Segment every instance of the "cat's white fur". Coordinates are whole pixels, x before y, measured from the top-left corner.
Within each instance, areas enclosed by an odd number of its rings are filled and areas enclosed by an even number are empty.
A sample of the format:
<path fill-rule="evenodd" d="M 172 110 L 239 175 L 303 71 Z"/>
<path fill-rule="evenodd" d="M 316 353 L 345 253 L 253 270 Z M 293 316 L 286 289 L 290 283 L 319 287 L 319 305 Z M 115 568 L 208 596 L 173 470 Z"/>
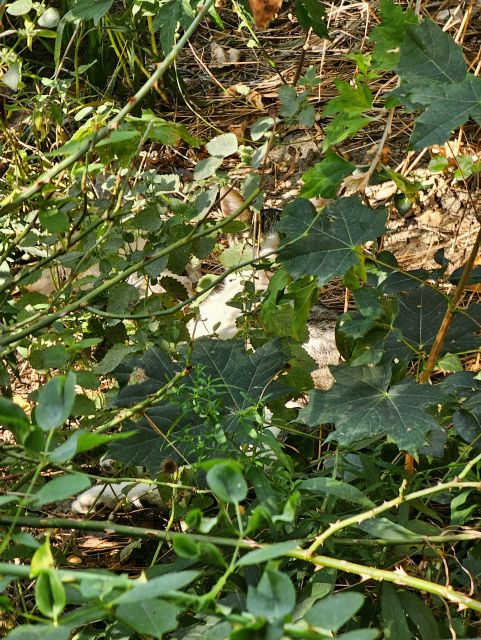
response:
<path fill-rule="evenodd" d="M 121 483 L 102 484 L 94 486 L 79 495 L 75 501 L 71 504 L 71 508 L 74 513 L 84 515 L 88 513 L 94 505 L 97 510 L 102 506 L 113 508 L 117 506 L 119 502 L 124 501 L 126 509 L 141 508 L 143 502 L 160 507 L 168 508 L 168 506 L 159 495 L 156 484 L 146 483 L 140 483 L 132 486 L 133 482 L 119 482 Z M 132 487 L 128 491 L 124 490 L 129 487 Z"/>

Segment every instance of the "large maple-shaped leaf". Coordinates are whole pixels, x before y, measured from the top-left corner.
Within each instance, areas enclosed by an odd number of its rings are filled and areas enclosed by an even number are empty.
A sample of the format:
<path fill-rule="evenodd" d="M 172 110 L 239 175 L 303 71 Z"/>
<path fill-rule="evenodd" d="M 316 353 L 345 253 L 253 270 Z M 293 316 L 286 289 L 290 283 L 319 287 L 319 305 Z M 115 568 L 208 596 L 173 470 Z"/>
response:
<path fill-rule="evenodd" d="M 390 388 L 391 366 L 373 367 L 351 367 L 344 364 L 330 368 L 337 381 L 329 391 L 311 391 L 309 405 L 299 413 L 299 420 L 310 426 L 315 426 L 322 423 L 334 422 L 336 429 L 327 440 L 337 440 L 342 447 L 363 438 L 383 434 L 389 435 L 399 447 L 415 456 L 419 448 L 426 443 L 426 433 L 439 427 L 434 418 L 425 412 L 426 408 L 449 400 L 448 396 L 439 388 L 428 385 L 419 385 L 409 378 Z"/>
<path fill-rule="evenodd" d="M 258 421 L 247 411 L 262 399 L 274 400 L 285 397 L 292 391 L 290 387 L 275 380 L 291 357 L 291 353 L 285 353 L 281 339 L 272 340 L 261 347 L 254 353 L 247 354 L 242 340 L 216 340 L 209 338 L 202 338 L 195 341 L 192 357 L 193 372 L 176 384 L 176 389 L 188 394 L 188 388 L 194 385 L 197 370 L 203 381 L 209 382 L 218 404 L 218 423 L 215 429 L 207 427 L 203 413 L 194 413 L 194 404 L 189 411 L 186 396 L 164 400 L 146 411 L 147 418 L 124 423 L 122 431 L 130 432 L 135 431 L 126 447 L 117 447 L 114 442 L 109 449 L 109 455 L 127 465 L 142 465 L 154 470 L 159 469 L 163 460 L 168 457 L 178 461 L 195 459 L 200 447 L 209 452 L 209 456 L 225 455 L 245 442 L 254 441 L 248 434 Z M 142 358 L 136 358 L 123 363 L 114 373 L 122 386 L 115 402 L 117 406 L 129 407 L 145 399 L 159 390 L 175 375 L 184 369 L 186 350 L 185 346 L 181 351 L 183 358 L 177 363 L 172 363 L 166 354 L 154 348 L 147 351 Z"/>
<path fill-rule="evenodd" d="M 406 23 L 410 23 L 417 24 L 418 20 L 409 6 L 405 14 L 401 6 L 389 0 L 381 0 L 380 5 L 380 15 L 382 20 L 381 24 L 372 29 L 370 40 L 376 42 L 373 52 L 373 63 L 372 67 L 376 69 L 393 70 L 398 64 L 400 55 L 399 48 L 403 41 L 404 28 Z"/>
<path fill-rule="evenodd" d="M 431 288 L 422 286 L 398 298 L 400 309 L 399 314 L 394 322 L 394 327 L 402 333 L 403 343 L 399 342 L 392 332 L 386 339 L 384 346 L 386 359 L 396 358 L 402 362 L 406 362 L 415 357 L 417 353 L 426 354 L 430 351 L 438 332 L 446 312 L 448 304 L 445 298 Z M 471 305 L 467 311 L 468 316 L 457 312 L 454 316 L 442 346 L 440 356 L 446 353 L 460 353 L 480 347 L 481 339 L 473 333 L 479 330 L 478 324 L 481 320 L 481 305 Z"/>
<path fill-rule="evenodd" d="M 419 24 L 405 24 L 403 42 L 400 49 L 400 57 L 396 72 L 404 81 L 413 82 L 425 82 L 458 83 L 462 81 L 466 75 L 467 70 L 463 55 L 462 48 L 456 44 L 450 34 L 444 32 L 431 19 L 425 19 Z"/>
<path fill-rule="evenodd" d="M 321 214 L 305 238 L 303 238 L 290 246 L 286 246 L 279 254 L 279 260 L 294 280 L 307 274 L 317 275 L 319 287 L 336 277 L 341 277 L 354 265 L 361 265 L 357 253 L 359 245 L 385 234 L 386 212 L 384 208 L 374 210 L 364 206 L 358 197 L 346 197 L 338 200 Z M 315 208 L 308 200 L 298 198 L 284 208 L 281 220 L 276 228 L 287 235 L 285 244 L 307 232 L 315 214 Z"/>
<path fill-rule="evenodd" d="M 481 78 L 468 74 L 462 82 L 454 84 L 441 84 L 435 83 L 424 87 L 418 86 L 411 89 L 408 94 L 409 99 L 416 105 L 428 106 L 426 110 L 416 119 L 410 142 L 410 147 L 416 150 L 435 144 L 444 144 L 450 137 L 453 130 L 462 125 L 471 117 L 481 124 Z"/>

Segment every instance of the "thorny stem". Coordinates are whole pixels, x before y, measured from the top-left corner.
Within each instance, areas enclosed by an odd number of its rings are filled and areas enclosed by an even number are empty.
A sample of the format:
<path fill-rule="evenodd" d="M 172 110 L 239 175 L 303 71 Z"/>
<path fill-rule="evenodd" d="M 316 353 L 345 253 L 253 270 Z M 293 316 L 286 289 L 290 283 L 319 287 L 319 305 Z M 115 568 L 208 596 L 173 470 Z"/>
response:
<path fill-rule="evenodd" d="M 381 505 L 363 513 L 338 521 L 332 524 L 321 534 L 314 541 L 307 551 L 311 556 L 319 546 L 323 545 L 326 540 L 337 532 L 352 525 L 359 524 L 366 520 L 373 518 L 386 511 L 405 502 L 418 499 L 438 492 L 442 490 L 450 490 L 456 488 L 476 488 L 481 489 L 481 482 L 471 482 L 463 483 L 456 480 L 451 482 L 430 487 L 410 494 L 406 496 L 402 494 L 390 501 L 385 502 Z"/>

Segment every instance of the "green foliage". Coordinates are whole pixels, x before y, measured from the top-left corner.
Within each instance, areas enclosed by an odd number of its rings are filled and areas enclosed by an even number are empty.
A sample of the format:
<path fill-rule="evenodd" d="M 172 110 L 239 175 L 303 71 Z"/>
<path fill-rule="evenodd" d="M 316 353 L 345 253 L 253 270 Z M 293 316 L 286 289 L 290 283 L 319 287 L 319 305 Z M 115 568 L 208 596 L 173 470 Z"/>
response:
<path fill-rule="evenodd" d="M 354 50 L 345 57 L 353 77 L 333 78 L 336 92 L 324 108 L 323 160 L 304 173 L 301 194 L 279 213 L 263 209 L 268 150 L 282 142 L 290 127 L 317 128 L 313 97 L 321 79 L 312 64 L 297 83 L 278 86 L 278 109 L 261 112 L 241 144 L 232 131 L 201 141 L 156 100 L 175 90 L 202 119 L 208 116 L 183 87 L 181 50 L 208 12 L 219 30 L 224 27 L 212 4 L 174 0 L 115 3 L 110 0 L 67 0 L 55 6 L 18 0 L 5 6 L 10 31 L 2 34 L 1 81 L 29 111 L 27 131 L 3 135 L 1 178 L 0 279 L 0 423 L 15 439 L 1 446 L 6 491 L 0 497 L 0 609 L 16 625 L 7 636 L 14 640 L 67 640 L 75 631 L 77 640 L 183 637 L 211 640 L 324 640 L 327 636 L 352 640 L 438 638 L 473 635 L 475 628 L 464 608 L 481 611 L 476 589 L 481 575 L 476 519 L 480 504 L 481 382 L 463 367 L 465 355 L 480 351 L 481 305 L 458 306 L 451 292 L 467 274 L 469 286 L 481 283 L 481 268 L 453 270 L 441 251 L 434 269 L 403 270 L 392 253 L 380 250 L 390 208 L 368 206 L 365 186 L 390 181 L 396 190 L 387 206 L 406 216 L 426 185 L 393 170 L 379 153 L 370 168 L 347 160 L 335 146 L 398 107 L 418 113 L 409 145 L 413 150 L 444 143 L 470 117 L 481 123 L 480 78 L 468 72 L 461 47 L 435 23 L 387 0 L 381 0 L 381 23 L 371 30 L 372 52 Z M 336 344 L 345 362 L 329 367 L 335 381 L 330 390 L 313 389 L 316 363 L 304 348 L 320 328 L 312 319 L 320 288 L 339 278 L 355 303 L 336 321 Z M 217 234 L 249 235 L 251 222 L 215 215 L 222 187 L 231 184 L 241 164 L 247 175 L 240 187 L 267 236 L 278 217 L 279 248 L 259 259 L 241 241 L 226 249 Z M 122 571 L 69 566 L 72 539 L 44 538 L 50 529 L 111 532 L 130 539 L 118 557 Z M 190 337 L 191 324 L 202 321 L 202 302 L 235 282 L 240 285 L 218 315 L 237 311 L 235 338 Z M 49 507 L 80 495 L 106 473 L 103 456 L 111 457 L 115 478 L 105 478 L 97 499 L 111 514 L 49 521 Z M 439 154 L 428 163 L 431 171 L 459 183 L 480 170 L 480 163 L 470 155 L 458 155 L 454 162 Z M 295 12 L 300 28 L 329 39 L 325 12 L 318 0 L 296 0 Z M 21 408 L 13 384 L 27 362 L 44 380 Z M 188 179 L 168 161 L 146 166 L 145 151 L 153 146 L 195 165 Z M 400 85 L 385 96 L 371 90 L 380 70 L 397 72 Z M 137 527 L 132 513 L 139 506 L 155 505 L 150 522 Z M 204 273 L 213 251 L 228 272 Z M 308 199 L 318 196 L 336 201 L 318 211 Z M 197 273 L 201 264 L 204 276 L 194 289 L 185 273 Z M 268 289 L 257 286 L 268 272 Z"/>

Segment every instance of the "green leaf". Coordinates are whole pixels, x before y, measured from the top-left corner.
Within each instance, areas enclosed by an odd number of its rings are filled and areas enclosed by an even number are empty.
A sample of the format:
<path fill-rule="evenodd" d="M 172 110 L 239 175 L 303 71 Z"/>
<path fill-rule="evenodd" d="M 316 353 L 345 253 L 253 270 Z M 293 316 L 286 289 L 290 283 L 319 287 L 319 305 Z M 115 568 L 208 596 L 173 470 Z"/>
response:
<path fill-rule="evenodd" d="M 455 430 L 462 439 L 469 444 L 473 443 L 477 448 L 481 448 L 481 415 L 479 415 L 479 411 L 472 412 L 464 409 L 460 409 L 454 413 L 453 420 L 453 426 Z"/>
<path fill-rule="evenodd" d="M 195 351 L 192 355 L 192 366 L 202 368 L 203 376 L 216 381 L 216 399 L 221 400 L 226 410 L 221 419 L 221 430 L 228 435 L 227 446 L 232 446 L 233 450 L 238 451 L 239 444 L 246 441 L 242 429 L 252 428 L 252 422 L 247 421 L 242 428 L 233 410 L 243 410 L 251 407 L 267 394 L 273 400 L 286 397 L 291 388 L 275 380 L 289 358 L 283 351 L 282 340 L 276 339 L 268 342 L 251 354 L 246 353 L 243 340 L 220 340 L 201 338 L 195 341 Z M 176 441 L 173 449 L 161 434 L 169 433 L 169 441 L 174 441 L 186 428 L 191 438 L 203 437 L 205 430 L 204 422 L 195 415 L 183 416 L 183 407 L 167 403 L 160 403 L 148 410 L 148 416 L 160 432 L 156 432 L 145 418 L 129 423 L 124 421 L 123 432 L 137 432 L 125 443 L 113 443 L 109 449 L 109 455 L 129 466 L 134 465 L 146 466 L 152 470 L 160 468 L 165 458 L 179 459 L 179 450 L 190 459 L 196 459 L 195 451 L 184 443 Z M 115 374 L 122 388 L 114 403 L 119 407 L 131 407 L 165 386 L 167 380 L 171 379 L 185 367 L 186 348 L 181 348 L 182 358 L 174 364 L 169 356 L 158 349 L 151 348 L 141 357 L 122 363 Z M 190 382 L 188 377 L 181 385 Z"/>
<path fill-rule="evenodd" d="M 77 21 L 75 20 L 86 21 L 91 19 L 94 21 L 94 25 L 97 25 L 99 21 L 110 9 L 113 3 L 113 0 L 77 0 L 75 7 L 63 17 L 63 21 Z"/>
<path fill-rule="evenodd" d="M 133 588 L 122 595 L 115 600 L 115 605 L 131 603 L 143 601 L 157 597 L 173 591 L 181 589 L 186 586 L 198 577 L 201 574 L 197 571 L 189 570 L 191 571 L 182 571 L 170 573 L 152 579 L 147 582 L 142 583 L 140 580 L 133 584 Z"/>
<path fill-rule="evenodd" d="M 357 166 L 338 155 L 330 149 L 328 149 L 322 162 L 318 163 L 311 169 L 302 175 L 302 179 L 304 183 L 298 196 L 308 199 L 320 196 L 323 198 L 336 198 L 337 189 L 345 177 L 351 175 Z"/>
<path fill-rule="evenodd" d="M 37 579 L 35 587 L 35 596 L 37 607 L 42 614 L 55 620 L 63 610 L 66 604 L 66 599 L 65 590 L 57 574 L 52 570 L 41 572 Z"/>
<path fill-rule="evenodd" d="M 57 26 L 58 22 L 59 22 L 60 18 L 59 12 L 54 7 L 50 7 L 45 10 L 40 17 L 38 21 L 39 25 L 47 29 L 51 29 Z"/>
<path fill-rule="evenodd" d="M 246 498 L 248 489 L 247 484 L 242 476 L 237 470 L 227 463 L 219 463 L 209 470 L 207 474 L 207 481 L 211 489 L 220 500 L 224 502 L 241 502 Z"/>
<path fill-rule="evenodd" d="M 9 639 L 18 640 L 67 640 L 71 636 L 72 628 L 68 625 L 62 626 L 58 626 L 43 624 L 27 625 L 20 625 L 9 632 Z"/>
<path fill-rule="evenodd" d="M 256 587 L 249 586 L 247 596 L 247 610 L 255 616 L 260 616 L 264 617 L 268 620 L 282 620 L 284 616 L 290 614 L 294 607 L 296 598 L 294 587 L 290 579 L 287 575 L 280 572 L 266 569 L 263 574 L 261 579 Z"/>
<path fill-rule="evenodd" d="M 43 571 L 51 570 L 54 566 L 53 557 L 51 551 L 49 538 L 47 537 L 46 541 L 34 553 L 30 567 L 30 578 L 35 578 Z"/>
<path fill-rule="evenodd" d="M 261 549 L 257 549 L 248 553 L 239 559 L 236 566 L 244 566 L 254 564 L 259 564 L 282 556 L 299 545 L 294 539 L 293 541 L 283 542 L 275 544 L 272 544 Z"/>
<path fill-rule="evenodd" d="M 437 362 L 435 366 L 444 372 L 454 372 L 463 371 L 463 365 L 458 355 L 447 353 L 441 358 Z"/>
<path fill-rule="evenodd" d="M 109 291 L 109 300 L 107 310 L 110 313 L 125 315 L 130 315 L 131 309 L 136 306 L 140 299 L 140 295 L 139 291 L 136 287 L 125 282 L 121 282 Z"/>
<path fill-rule="evenodd" d="M 173 541 L 173 547 L 176 554 L 181 558 L 189 559 L 194 560 L 199 558 L 201 552 L 199 546 L 196 542 L 186 537 L 184 538 L 175 538 Z"/>
<path fill-rule="evenodd" d="M 387 640 L 411 640 L 411 634 L 408 627 L 405 614 L 396 591 L 392 584 L 383 581 L 381 591 L 381 602 L 383 627 L 384 635 Z"/>
<path fill-rule="evenodd" d="M 445 32 L 430 19 L 426 18 L 419 24 L 405 24 L 404 36 L 400 51 L 400 60 L 395 72 L 405 81 L 410 82 L 431 83 L 435 82 L 446 83 L 459 83 L 464 80 L 467 72 L 462 47 L 455 43 L 451 35 Z"/>
<path fill-rule="evenodd" d="M 334 595 L 316 602 L 310 610 L 305 616 L 305 620 L 309 625 L 336 633 L 364 604 L 364 598 L 360 593 L 354 592 L 346 592 Z"/>
<path fill-rule="evenodd" d="M 422 599 L 418 597 L 413 593 L 403 589 L 398 589 L 397 594 L 398 598 L 404 611 L 417 628 L 422 640 L 432 640 L 439 637 L 436 621 L 429 607 L 424 603 Z"/>
<path fill-rule="evenodd" d="M 442 145 L 450 138 L 452 131 L 465 123 L 470 116 L 479 124 L 481 120 L 481 78 L 468 74 L 463 82 L 456 84 L 444 84 L 430 83 L 425 86 L 416 86 L 407 92 L 408 98 L 420 107 L 427 106 L 426 110 L 416 119 L 409 147 L 416 150 L 436 144 Z"/>
<path fill-rule="evenodd" d="M 187 4 L 178 0 L 169 0 L 161 5 L 159 10 L 152 22 L 152 32 L 155 33 L 160 27 L 160 41 L 165 55 L 169 54 L 175 44 L 175 37 L 179 23 L 185 23 L 185 19 L 187 18 L 186 9 Z M 185 24 L 181 25 L 185 28 Z"/>
<path fill-rule="evenodd" d="M 289 118 L 293 117 L 299 108 L 299 104 L 297 98 L 297 91 L 295 87 L 291 85 L 284 84 L 279 87 L 278 92 L 278 96 L 282 104 L 281 111 L 280 109 L 279 115 L 284 118 Z"/>
<path fill-rule="evenodd" d="M 26 439 L 31 431 L 29 418 L 23 409 L 8 398 L 0 397 L 0 425 L 4 428 L 10 430 L 14 434 L 15 438 L 19 444 L 24 444 Z"/>
<path fill-rule="evenodd" d="M 447 401 L 447 396 L 440 389 L 426 385 L 419 385 L 409 378 L 389 388 L 391 373 L 390 365 L 373 367 L 351 367 L 343 364 L 331 369 L 336 381 L 329 391 L 314 390 L 310 392 L 310 401 L 307 407 L 301 410 L 298 419 L 310 426 L 331 422 L 335 423 L 336 429 L 327 440 L 335 439 L 343 446 L 364 438 L 387 433 L 400 448 L 415 456 L 419 448 L 425 444 L 426 433 L 439 427 L 433 417 L 423 410 L 429 407 Z"/>
<path fill-rule="evenodd" d="M 368 86 L 360 82 L 357 83 L 357 88 L 355 88 L 348 82 L 343 82 L 338 79 L 334 79 L 334 83 L 340 95 L 328 101 L 322 116 L 330 116 L 342 112 L 354 116 L 358 115 L 372 108 L 372 94 Z"/>
<path fill-rule="evenodd" d="M 8 86 L 12 91 L 16 92 L 20 81 L 21 73 L 21 67 L 19 63 L 15 62 L 10 65 L 8 69 L 1 78 L 1 82 Z"/>
<path fill-rule="evenodd" d="M 69 225 L 69 220 L 67 215 L 63 212 L 59 211 L 56 209 L 45 209 L 40 211 L 39 216 L 40 224 L 51 233 L 62 233 L 68 231 Z"/>
<path fill-rule="evenodd" d="M 7 7 L 6 12 L 10 15 L 14 16 L 18 16 L 23 15 L 27 13 L 31 10 L 33 5 L 32 0 L 17 0 L 11 4 Z"/>
<path fill-rule="evenodd" d="M 370 628 L 368 629 L 360 629 L 351 631 L 341 636 L 342 640 L 374 640 L 379 637 L 379 630 L 375 628 Z"/>
<path fill-rule="evenodd" d="M 429 170 L 433 173 L 442 173 L 449 165 L 449 160 L 445 156 L 440 155 L 433 157 L 430 161 L 428 165 Z"/>
<path fill-rule="evenodd" d="M 132 434 L 122 432 L 111 435 L 107 435 L 91 433 L 83 429 L 79 429 L 72 434 L 65 442 L 58 447 L 49 455 L 49 459 L 53 462 L 65 462 L 72 459 L 78 453 L 91 450 L 98 446 L 104 445 L 120 439 L 125 439 Z"/>
<path fill-rule="evenodd" d="M 163 634 L 173 631 L 177 626 L 177 617 L 181 611 L 177 606 L 161 600 L 148 599 L 142 603 L 122 604 L 116 610 L 116 616 L 122 622 L 128 625 L 139 633 L 161 639 Z"/>
<path fill-rule="evenodd" d="M 327 17 L 323 7 L 317 0 L 296 0 L 295 5 L 295 10 L 297 19 L 302 28 L 307 31 L 311 28 L 318 37 L 325 39 L 330 39 L 326 24 L 323 19 L 323 18 Z"/>
<path fill-rule="evenodd" d="M 274 125 L 274 121 L 272 117 L 268 116 L 265 116 L 260 118 L 252 124 L 250 131 L 251 131 L 251 137 L 253 141 L 257 141 L 261 139 Z"/>
<path fill-rule="evenodd" d="M 215 174 L 217 170 L 221 165 L 223 161 L 223 157 L 216 157 L 214 156 L 209 158 L 204 159 L 198 162 L 194 170 L 194 179 L 197 181 L 205 180 Z"/>
<path fill-rule="evenodd" d="M 322 149 L 324 153 L 326 152 L 329 147 L 337 145 L 348 137 L 352 136 L 358 131 L 372 121 L 372 118 L 353 115 L 344 112 L 340 112 L 328 126 L 325 132 L 325 136 Z"/>
<path fill-rule="evenodd" d="M 58 342 L 57 344 L 46 349 L 38 349 L 33 351 L 30 358 L 30 363 L 33 368 L 37 370 L 45 370 L 62 367 L 69 360 L 69 355 L 64 345 Z"/>
<path fill-rule="evenodd" d="M 206 146 L 207 151 L 213 156 L 217 158 L 224 158 L 237 152 L 238 146 L 237 137 L 232 133 L 226 133 L 211 139 Z"/>
<path fill-rule="evenodd" d="M 415 534 L 403 527 L 384 518 L 378 518 L 365 520 L 365 521 L 354 526 L 369 534 L 372 538 L 391 539 L 404 538 L 407 540 L 412 539 Z"/>
<path fill-rule="evenodd" d="M 356 247 L 385 234 L 386 212 L 384 208 L 374 210 L 364 206 L 358 197 L 346 197 L 338 200 L 331 206 L 324 210 L 305 238 L 282 250 L 278 259 L 294 280 L 306 275 L 317 275 L 319 287 L 336 277 L 341 277 L 354 265 L 361 265 Z M 287 235 L 286 243 L 306 232 L 316 212 L 314 207 L 308 200 L 299 197 L 285 207 L 277 228 Z"/>
<path fill-rule="evenodd" d="M 299 489 L 313 493 L 318 493 L 332 495 L 344 500 L 358 504 L 368 508 L 372 508 L 376 505 L 358 489 L 352 485 L 327 477 L 317 477 L 308 479 L 301 482 L 298 486 Z"/>
<path fill-rule="evenodd" d="M 395 3 L 391 0 L 381 0 L 380 5 L 380 15 L 382 20 L 381 24 L 373 28 L 369 40 L 376 42 L 375 46 L 372 53 L 373 57 L 372 69 L 382 69 L 390 71 L 396 68 L 399 60 L 399 49 L 403 41 L 404 28 L 406 23 L 417 24 L 418 20 L 409 6 L 404 15 L 401 5 Z"/>
<path fill-rule="evenodd" d="M 61 501 L 74 496 L 84 491 L 90 487 L 90 481 L 87 476 L 79 474 L 70 474 L 56 478 L 45 484 L 37 493 L 32 496 L 32 501 L 34 508 L 39 508 L 43 505 Z"/>
<path fill-rule="evenodd" d="M 437 292 L 430 288 L 422 286 L 398 297 L 400 311 L 393 324 L 395 333 L 388 334 L 384 344 L 385 358 L 391 359 L 395 358 L 404 363 L 411 361 L 415 353 L 429 353 L 442 322 L 446 313 L 448 302 Z M 449 328 L 440 353 L 440 357 L 449 352 L 459 353 L 479 347 L 479 338 L 473 334 L 480 327 L 477 323 L 481 321 L 481 306 L 473 303 L 469 309 L 469 317 L 456 312 Z M 402 335 L 403 343 L 399 342 L 399 331 Z"/>
<path fill-rule="evenodd" d="M 122 362 L 126 359 L 126 356 L 133 352 L 135 348 L 131 345 L 117 344 L 110 349 L 101 361 L 95 368 L 95 372 L 100 375 L 108 373 L 112 371 Z"/>
<path fill-rule="evenodd" d="M 455 171 L 454 174 L 455 181 L 461 181 L 469 177 L 473 172 L 473 166 L 474 162 L 472 157 L 469 155 L 456 156 L 458 167 Z"/>
<path fill-rule="evenodd" d="M 411 202 L 415 202 L 418 196 L 419 190 L 418 186 L 400 174 L 386 167 L 386 171 L 391 178 L 395 183 L 398 188 L 402 191 Z"/>
<path fill-rule="evenodd" d="M 93 390 L 97 390 L 100 386 L 100 382 L 99 377 L 92 372 L 84 369 L 76 372 L 76 384 L 80 386 L 85 389 Z"/>
<path fill-rule="evenodd" d="M 76 377 L 73 372 L 69 372 L 67 376 L 56 376 L 41 388 L 35 415 L 38 426 L 44 431 L 48 431 L 58 428 L 63 425 L 70 414 L 75 398 L 75 391 Z"/>

